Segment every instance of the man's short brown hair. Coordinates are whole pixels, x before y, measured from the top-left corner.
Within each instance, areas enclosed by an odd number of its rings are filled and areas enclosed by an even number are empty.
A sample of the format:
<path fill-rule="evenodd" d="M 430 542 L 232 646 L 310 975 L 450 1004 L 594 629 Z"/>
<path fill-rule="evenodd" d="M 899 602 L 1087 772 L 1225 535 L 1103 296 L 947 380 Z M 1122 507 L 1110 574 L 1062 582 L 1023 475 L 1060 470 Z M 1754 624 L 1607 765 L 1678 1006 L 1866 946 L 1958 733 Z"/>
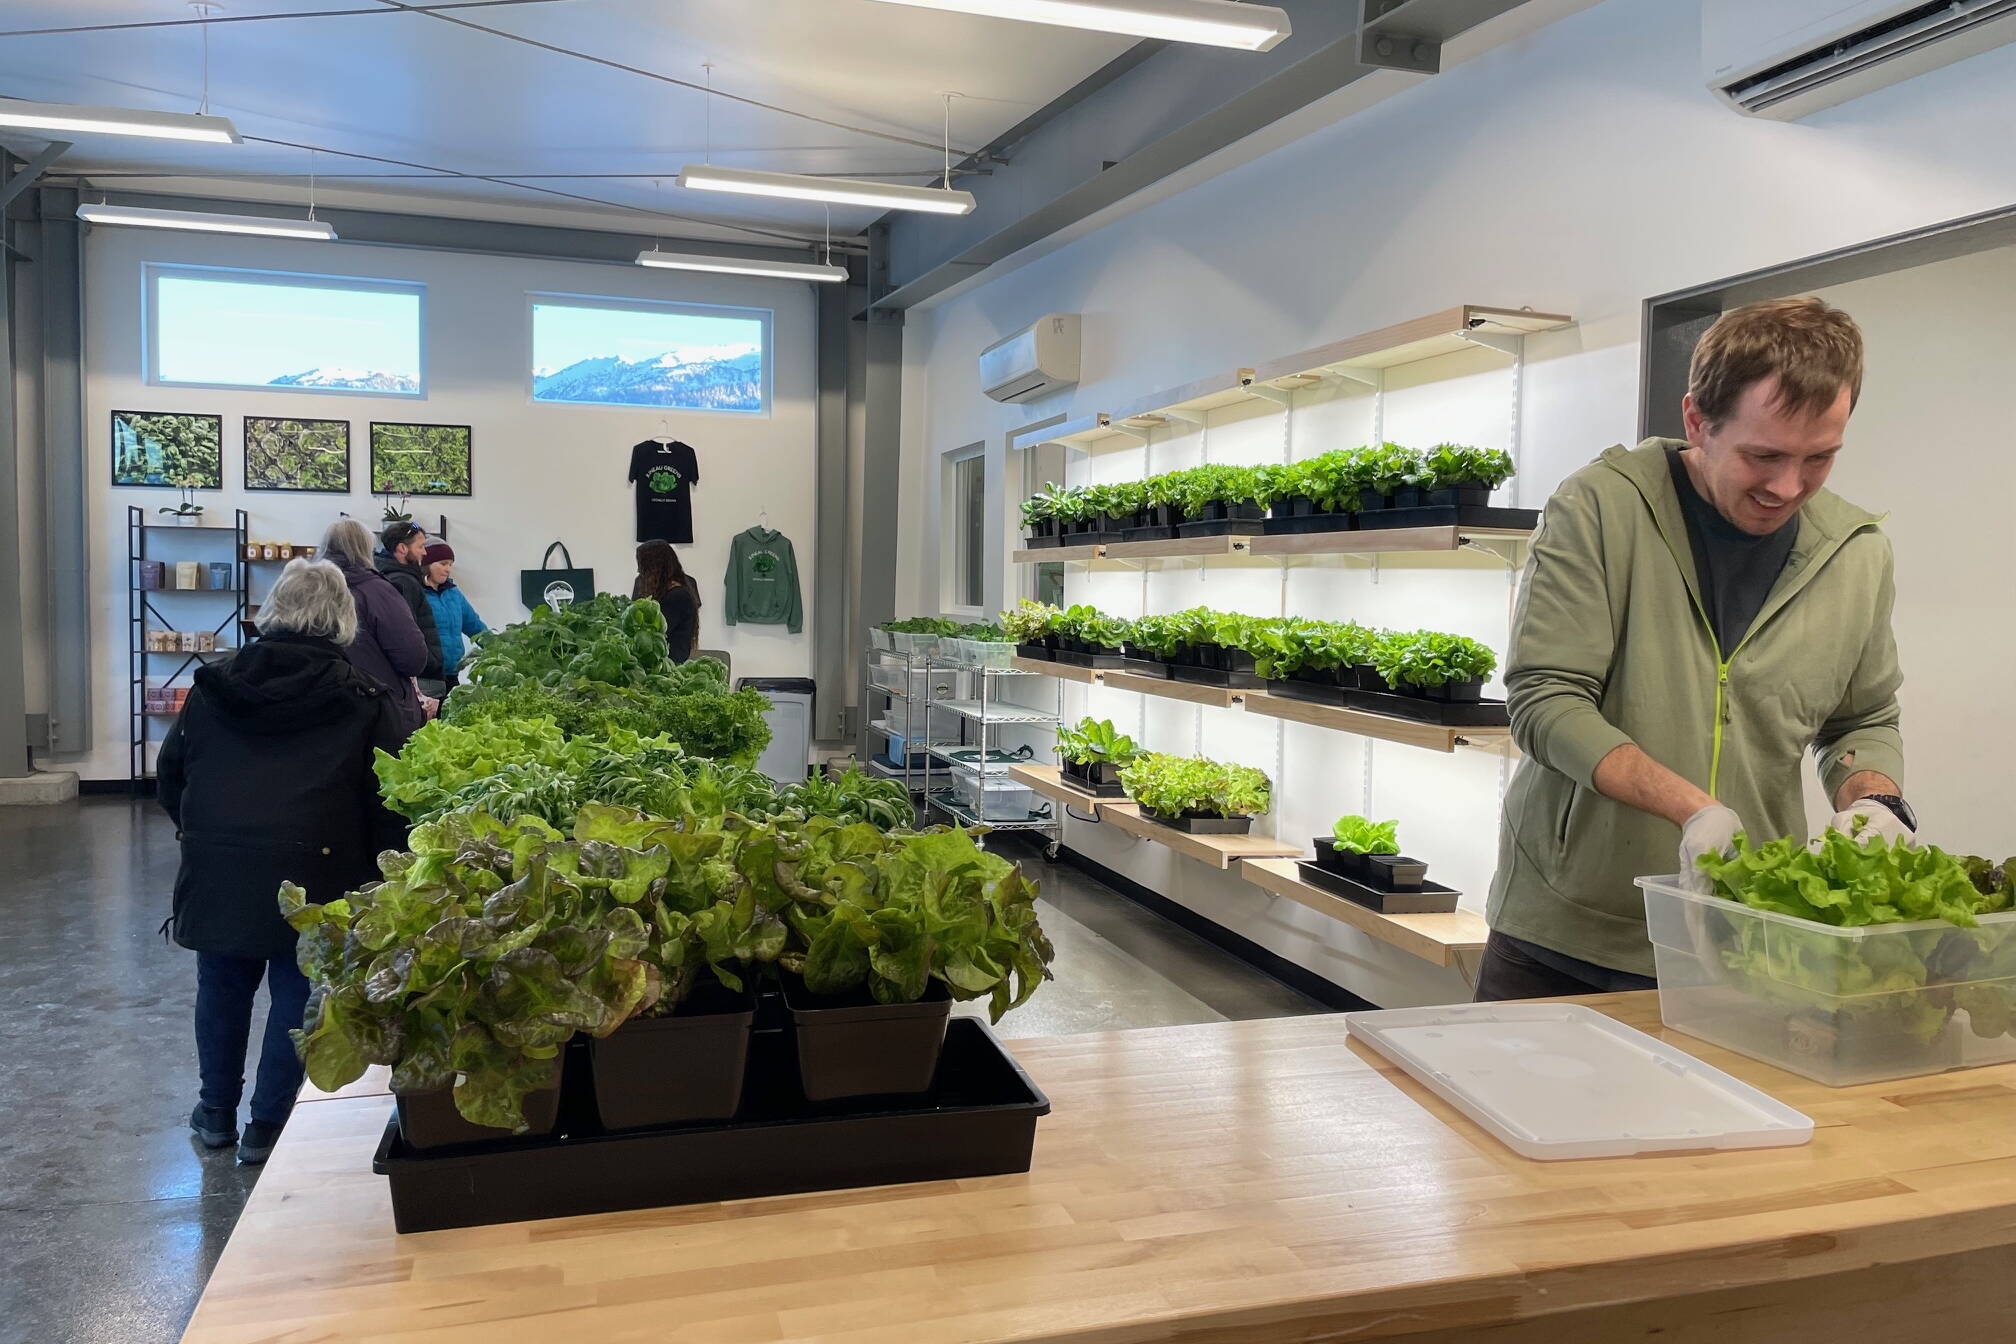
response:
<path fill-rule="evenodd" d="M 1778 378 L 1777 408 L 1793 415 L 1816 416 L 1832 406 L 1845 386 L 1850 392 L 1851 408 L 1859 396 L 1864 369 L 1862 336 L 1852 317 L 1816 298 L 1786 298 L 1755 303 L 1723 313 L 1700 340 L 1692 357 L 1688 391 L 1697 410 L 1716 428 L 1726 421 L 1745 389 L 1776 374 Z"/>

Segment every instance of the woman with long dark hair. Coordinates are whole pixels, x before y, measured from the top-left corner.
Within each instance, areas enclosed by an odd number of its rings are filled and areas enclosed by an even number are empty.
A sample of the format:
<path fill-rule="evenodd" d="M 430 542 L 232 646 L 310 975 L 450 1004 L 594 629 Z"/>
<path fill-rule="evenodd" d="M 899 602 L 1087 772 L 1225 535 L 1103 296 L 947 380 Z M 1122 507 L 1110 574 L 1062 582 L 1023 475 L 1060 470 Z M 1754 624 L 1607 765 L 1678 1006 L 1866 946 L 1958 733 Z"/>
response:
<path fill-rule="evenodd" d="M 673 546 L 666 541 L 653 539 L 639 544 L 636 551 L 638 575 L 633 587 L 632 597 L 656 599 L 666 618 L 669 655 L 674 663 L 686 662 L 697 648 L 699 638 L 698 615 L 702 604 L 696 587 L 688 577 Z"/>

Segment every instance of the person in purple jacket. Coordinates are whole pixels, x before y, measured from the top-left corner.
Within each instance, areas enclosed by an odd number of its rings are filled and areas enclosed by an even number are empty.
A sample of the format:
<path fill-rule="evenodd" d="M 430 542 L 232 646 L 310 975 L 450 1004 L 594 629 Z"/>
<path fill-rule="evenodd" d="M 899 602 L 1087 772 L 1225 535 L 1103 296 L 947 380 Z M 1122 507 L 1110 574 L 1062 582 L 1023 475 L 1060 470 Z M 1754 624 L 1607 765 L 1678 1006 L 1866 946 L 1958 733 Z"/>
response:
<path fill-rule="evenodd" d="M 357 609 L 358 627 L 355 640 L 344 649 L 350 663 L 387 688 L 409 735 L 433 715 L 439 702 L 420 694 L 415 679 L 426 668 L 430 651 L 405 598 L 372 564 L 373 538 L 360 522 L 345 517 L 330 526 L 323 540 L 320 555 L 341 569 Z"/>

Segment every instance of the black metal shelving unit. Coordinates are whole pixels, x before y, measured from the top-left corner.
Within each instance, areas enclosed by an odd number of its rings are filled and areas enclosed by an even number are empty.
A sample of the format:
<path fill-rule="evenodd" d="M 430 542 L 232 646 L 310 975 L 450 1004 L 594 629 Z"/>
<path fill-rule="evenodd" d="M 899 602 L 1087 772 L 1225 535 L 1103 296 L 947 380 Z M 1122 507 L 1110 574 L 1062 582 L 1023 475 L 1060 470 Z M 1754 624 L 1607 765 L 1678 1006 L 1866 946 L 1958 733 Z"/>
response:
<path fill-rule="evenodd" d="M 248 565 L 245 557 L 249 520 L 245 509 L 235 510 L 233 525 L 150 524 L 146 508 L 130 505 L 127 512 L 129 613 L 128 622 L 130 743 L 128 764 L 133 793 L 141 793 L 153 776 L 148 757 L 150 719 L 173 717 L 145 709 L 148 689 L 175 688 L 207 659 L 230 654 L 240 645 L 239 622 L 248 608 Z M 160 554 L 164 548 L 177 553 L 191 548 L 166 546 L 163 534 L 177 534 L 210 543 L 210 550 L 229 540 L 233 583 L 229 588 L 141 588 L 141 561 L 160 560 L 166 569 L 178 560 L 209 566 L 227 558 L 218 554 Z M 209 629 L 220 638 L 215 651 L 151 650 L 145 646 L 149 630 L 201 630 L 216 607 L 191 606 L 195 620 L 164 600 L 171 595 L 179 603 L 200 598 L 229 598 L 230 610 Z M 165 677 L 157 677 L 154 671 L 164 659 L 179 659 Z M 179 619 L 171 619 L 155 601 L 158 596 Z M 150 553 L 150 537 L 161 543 Z"/>

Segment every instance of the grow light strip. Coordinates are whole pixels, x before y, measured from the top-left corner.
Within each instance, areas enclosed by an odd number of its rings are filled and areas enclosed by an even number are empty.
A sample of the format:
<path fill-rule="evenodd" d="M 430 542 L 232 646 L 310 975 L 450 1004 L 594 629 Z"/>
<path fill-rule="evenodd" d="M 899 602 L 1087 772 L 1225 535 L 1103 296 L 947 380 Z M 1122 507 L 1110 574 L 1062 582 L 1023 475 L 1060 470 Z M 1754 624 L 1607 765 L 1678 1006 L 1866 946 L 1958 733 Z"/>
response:
<path fill-rule="evenodd" d="M 797 174 L 702 165 L 689 165 L 682 170 L 677 183 L 685 188 L 782 198 L 956 215 L 970 214 L 978 205 L 972 193 L 951 189 L 907 186 L 854 179 L 813 177 Z"/>
<path fill-rule="evenodd" d="M 68 133 L 102 134 L 232 145 L 242 142 L 231 121 L 221 117 L 96 106 L 74 105 L 0 99 L 0 127 Z"/>
<path fill-rule="evenodd" d="M 782 261 L 767 261 L 741 258 L 665 252 L 654 248 L 639 253 L 635 263 L 648 267 L 822 282 L 841 282 L 847 280 L 847 270 L 837 265 Z"/>
<path fill-rule="evenodd" d="M 1157 39 L 1267 52 L 1291 34 L 1289 14 L 1277 7 L 1220 0 L 884 0 L 918 7 Z"/>
<path fill-rule="evenodd" d="M 332 242 L 337 236 L 332 226 L 325 221 L 183 211 L 102 204 L 88 204 L 77 207 L 77 218 L 96 224 L 243 235 L 267 236 Z"/>

